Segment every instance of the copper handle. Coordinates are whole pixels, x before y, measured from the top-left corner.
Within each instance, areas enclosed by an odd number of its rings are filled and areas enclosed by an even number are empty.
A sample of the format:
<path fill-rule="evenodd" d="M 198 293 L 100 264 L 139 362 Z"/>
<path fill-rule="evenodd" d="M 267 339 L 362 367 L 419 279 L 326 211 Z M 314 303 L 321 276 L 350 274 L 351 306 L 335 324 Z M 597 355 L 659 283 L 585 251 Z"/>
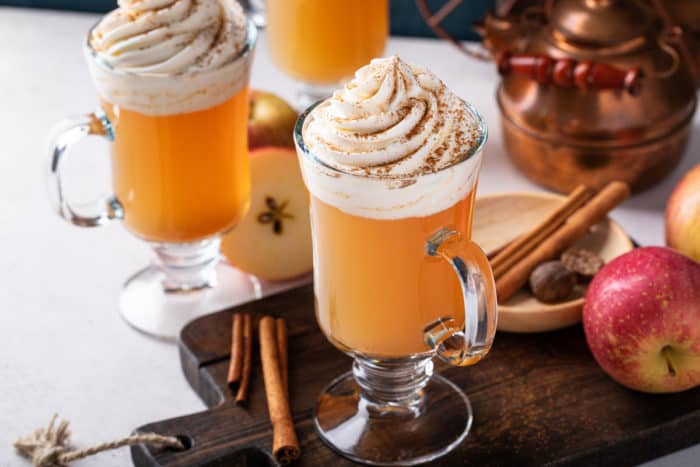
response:
<path fill-rule="evenodd" d="M 505 50 L 499 56 L 497 62 L 499 74 L 503 75 L 516 74 L 530 78 L 542 84 L 552 84 L 566 88 L 576 87 L 583 90 L 596 89 L 624 90 L 631 95 L 639 95 L 643 73 L 639 66 L 625 70 L 608 65 L 586 60 L 557 59 L 544 55 L 515 55 Z"/>

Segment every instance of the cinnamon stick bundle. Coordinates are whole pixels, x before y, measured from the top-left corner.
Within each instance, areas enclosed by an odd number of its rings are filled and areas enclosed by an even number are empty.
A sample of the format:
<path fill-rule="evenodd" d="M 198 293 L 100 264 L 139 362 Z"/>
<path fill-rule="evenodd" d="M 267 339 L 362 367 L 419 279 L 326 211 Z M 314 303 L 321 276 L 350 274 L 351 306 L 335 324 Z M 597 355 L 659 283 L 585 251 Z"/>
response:
<path fill-rule="evenodd" d="M 496 279 L 498 301 L 502 303 L 507 300 L 527 282 L 529 276 L 536 267 L 543 262 L 555 258 L 573 243 L 586 234 L 591 226 L 604 219 L 608 213 L 630 195 L 630 190 L 628 185 L 622 182 L 611 182 L 591 199 L 589 203 L 581 207 L 568 217 L 566 222 L 539 243 L 535 242 L 533 248 L 501 276 Z M 529 233 L 526 237 L 532 237 Z"/>
<path fill-rule="evenodd" d="M 260 348 L 265 388 L 270 419 L 273 427 L 273 454 L 276 460 L 284 466 L 299 458 L 300 454 L 299 443 L 294 429 L 288 397 L 284 386 L 277 337 L 277 325 L 274 317 L 266 316 L 260 320 L 259 327 Z"/>
<path fill-rule="evenodd" d="M 584 185 L 579 185 L 566 199 L 562 205 L 546 218 L 529 233 L 517 239 L 505 247 L 490 260 L 493 271 L 494 277 L 500 277 L 522 259 L 537 245 L 553 233 L 577 210 L 592 198 L 594 192 Z"/>
<path fill-rule="evenodd" d="M 243 350 L 242 372 L 239 386 L 236 394 L 235 403 L 240 404 L 247 403 L 252 367 L 252 353 L 253 331 L 252 318 L 250 313 L 243 313 L 243 328 L 242 332 Z"/>
<path fill-rule="evenodd" d="M 243 342 L 243 323 L 244 319 L 242 313 L 235 313 L 233 316 L 232 329 L 231 352 L 231 357 L 227 381 L 229 388 L 233 391 L 237 390 L 241 380 L 243 368 L 244 353 Z"/>

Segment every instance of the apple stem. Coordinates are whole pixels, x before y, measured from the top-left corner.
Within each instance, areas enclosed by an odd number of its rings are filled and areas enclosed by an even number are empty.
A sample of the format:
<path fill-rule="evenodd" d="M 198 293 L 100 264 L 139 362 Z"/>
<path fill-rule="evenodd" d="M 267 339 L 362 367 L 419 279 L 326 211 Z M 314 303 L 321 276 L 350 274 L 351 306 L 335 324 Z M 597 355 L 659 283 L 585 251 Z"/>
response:
<path fill-rule="evenodd" d="M 676 375 L 676 371 L 673 364 L 671 357 L 672 350 L 671 346 L 667 345 L 662 348 L 662 354 L 665 358 L 668 370 L 671 376 L 675 377 Z"/>

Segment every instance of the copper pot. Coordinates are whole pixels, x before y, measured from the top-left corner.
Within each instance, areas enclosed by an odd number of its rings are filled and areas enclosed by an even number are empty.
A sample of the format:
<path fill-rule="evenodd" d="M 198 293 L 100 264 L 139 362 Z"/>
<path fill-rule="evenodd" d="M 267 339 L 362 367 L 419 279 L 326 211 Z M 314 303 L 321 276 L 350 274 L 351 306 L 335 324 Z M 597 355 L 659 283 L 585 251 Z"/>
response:
<path fill-rule="evenodd" d="M 534 181 L 561 192 L 568 192 L 581 182 L 598 189 L 613 179 L 626 181 L 637 191 L 653 185 L 669 173 L 679 162 L 685 149 L 696 104 L 694 69 L 688 58 L 687 43 L 660 0 L 551 0 L 535 6 L 503 15 L 491 14 L 480 26 L 484 41 L 496 60 L 503 79 L 497 93 L 506 150 L 517 168 Z"/>
<path fill-rule="evenodd" d="M 692 63 L 692 69 L 696 72 L 694 76 L 697 84 L 700 80 L 700 3 L 696 0 L 667 0 L 661 5 L 667 15 L 664 19 L 667 23 L 671 23 L 677 25 L 680 29 L 685 44 L 687 48 L 688 58 Z M 653 0 L 656 2 L 663 0 Z"/>

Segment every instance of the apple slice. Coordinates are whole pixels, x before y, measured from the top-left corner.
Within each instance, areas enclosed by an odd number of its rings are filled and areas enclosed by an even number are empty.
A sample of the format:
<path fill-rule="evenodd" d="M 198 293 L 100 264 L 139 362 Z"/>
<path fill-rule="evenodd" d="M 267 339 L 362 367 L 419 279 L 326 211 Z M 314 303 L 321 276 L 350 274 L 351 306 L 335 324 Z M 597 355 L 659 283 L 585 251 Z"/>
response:
<path fill-rule="evenodd" d="M 282 280 L 294 278 L 312 270 L 312 249 L 309 213 L 309 197 L 302 178 L 295 150 L 279 147 L 266 147 L 253 150 L 250 154 L 250 165 L 252 186 L 250 210 L 244 219 L 230 232 L 224 236 L 222 243 L 222 253 L 235 266 L 262 279 L 271 280 Z"/>

